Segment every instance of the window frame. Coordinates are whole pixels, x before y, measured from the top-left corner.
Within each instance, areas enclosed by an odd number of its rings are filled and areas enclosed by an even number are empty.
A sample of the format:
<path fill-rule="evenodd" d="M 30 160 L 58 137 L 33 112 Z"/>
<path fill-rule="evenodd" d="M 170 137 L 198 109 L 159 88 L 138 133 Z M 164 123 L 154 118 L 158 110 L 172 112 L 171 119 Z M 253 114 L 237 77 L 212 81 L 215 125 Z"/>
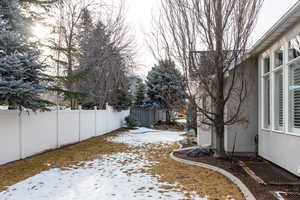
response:
<path fill-rule="evenodd" d="M 273 88 L 273 93 L 271 97 L 269 98 L 273 98 L 273 105 L 271 106 L 273 110 L 273 125 L 272 130 L 275 131 L 283 132 L 285 129 L 285 105 L 284 107 L 285 102 L 285 98 L 284 75 L 283 65 L 277 67 L 271 72 L 274 78 L 273 79 L 273 86 L 270 87 Z M 276 91 L 277 87 L 276 78 L 277 73 L 282 73 L 282 87 L 283 91 L 282 102 L 282 126 L 280 126 L 278 118 L 278 125 L 277 122 L 277 116 L 275 115 L 279 114 L 276 112 L 280 112 L 277 107 L 276 100 L 277 96 L 276 98 L 277 93 Z"/>
<path fill-rule="evenodd" d="M 287 51 L 287 47 L 285 43 L 272 51 L 271 56 L 272 54 L 272 59 L 270 71 L 271 75 L 271 91 L 272 91 L 270 96 L 271 100 L 271 129 L 273 132 L 284 133 L 286 132 L 287 125 L 285 124 L 287 123 L 286 116 L 286 71 L 286 63 L 288 58 L 286 57 L 288 56 Z M 283 112 L 282 110 L 283 115 L 282 118 L 283 122 L 283 126 L 281 127 L 278 125 L 276 125 L 276 114 L 275 110 L 276 110 L 275 104 L 276 86 L 276 74 L 280 71 L 282 71 L 283 80 Z M 275 55 L 278 50 L 282 50 L 282 64 L 277 66 L 275 65 L 276 59 L 276 55 Z M 278 129 L 276 128 L 279 127 Z"/>
<path fill-rule="evenodd" d="M 300 128 L 297 128 L 293 127 L 294 122 L 293 121 L 294 118 L 292 114 L 293 114 L 289 106 L 288 110 L 289 112 L 288 119 L 289 123 L 288 124 L 288 133 L 292 133 L 291 134 L 300 136 Z M 298 57 L 294 59 L 287 63 L 288 71 L 288 76 L 290 76 L 291 70 L 290 71 L 291 65 L 298 63 L 296 62 L 299 62 L 300 64 L 300 56 L 298 56 Z M 288 94 L 288 101 L 290 104 L 290 91 L 289 89 Z M 290 81 L 291 81 L 289 77 L 288 83 L 288 87 L 290 87 Z"/>
<path fill-rule="evenodd" d="M 260 121 L 261 125 L 260 129 L 270 132 L 300 137 L 300 128 L 293 128 L 292 113 L 289 106 L 290 102 L 290 92 L 289 88 L 290 84 L 290 65 L 300 61 L 300 56 L 297 57 L 290 60 L 289 53 L 289 45 L 290 41 L 294 39 L 294 37 L 289 40 L 284 42 L 279 48 L 274 48 L 265 51 L 259 59 L 260 67 L 259 71 L 260 75 L 259 74 L 260 86 L 260 96 L 261 94 L 260 101 Z M 279 112 L 275 113 L 275 97 L 276 87 L 275 83 L 276 79 L 275 74 L 282 69 L 283 87 L 283 108 L 282 112 L 283 114 L 282 118 L 283 122 L 283 127 L 280 128 L 276 127 L 276 118 L 278 122 L 278 118 L 274 116 Z M 270 119 L 270 123 L 269 127 L 265 126 L 265 113 L 264 115 L 265 107 L 265 77 L 269 76 L 270 84 L 269 88 L 270 90 L 270 114 L 269 112 Z M 275 66 L 275 54 L 279 49 L 283 49 L 283 63 L 279 66 Z M 270 56 L 270 72 L 265 73 L 264 59 Z M 299 36 L 300 39 L 300 33 Z"/>
<path fill-rule="evenodd" d="M 271 130 L 272 125 L 271 108 L 271 98 L 272 94 L 271 89 L 271 82 L 272 60 L 272 56 L 270 55 L 265 55 L 261 60 L 261 69 L 262 91 L 262 128 L 266 130 Z M 265 93 L 266 95 L 265 86 L 265 79 L 268 78 L 269 80 L 269 117 L 268 122 L 269 120 L 269 124 L 265 124 L 265 118 L 266 116 L 264 112 L 265 110 Z M 265 59 L 268 58 L 269 58 L 269 64 L 270 64 L 268 72 L 265 72 Z"/>

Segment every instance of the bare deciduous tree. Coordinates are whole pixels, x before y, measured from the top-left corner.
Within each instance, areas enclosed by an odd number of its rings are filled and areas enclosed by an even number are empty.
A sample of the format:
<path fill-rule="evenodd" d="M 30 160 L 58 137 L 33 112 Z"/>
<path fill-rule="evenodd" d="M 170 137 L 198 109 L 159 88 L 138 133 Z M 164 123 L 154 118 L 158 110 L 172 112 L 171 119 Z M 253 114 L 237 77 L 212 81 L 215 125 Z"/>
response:
<path fill-rule="evenodd" d="M 124 10 L 123 3 L 120 4 L 118 9 L 109 4 L 94 0 L 58 0 L 56 8 L 53 13 L 56 20 L 56 30 L 57 36 L 54 37 L 51 47 L 57 55 L 52 57 L 57 64 L 58 78 L 63 81 L 58 90 L 64 93 L 65 98 L 69 100 L 73 109 L 77 107 L 78 101 L 82 97 L 87 95 L 93 98 L 99 107 L 103 107 L 106 103 L 116 85 L 121 85 L 120 82 L 125 81 L 125 74 L 128 66 L 133 66 L 133 58 L 134 54 L 133 49 L 133 39 L 128 36 L 129 28 L 125 25 Z M 87 30 L 82 30 L 81 21 L 82 17 L 89 17 L 91 27 Z M 94 19 L 97 25 L 92 24 Z"/>
<path fill-rule="evenodd" d="M 91 95 L 85 100 L 90 104 L 96 105 L 102 108 L 109 102 L 115 101 L 117 94 L 114 93 L 119 90 L 125 90 L 124 93 L 126 93 L 128 89 L 128 85 L 126 75 L 129 70 L 133 65 L 134 49 L 134 39 L 129 35 L 130 31 L 125 22 L 123 4 L 120 4 L 118 12 L 112 11 L 105 14 L 107 16 L 99 15 L 94 29 L 92 28 L 91 33 L 89 37 L 81 37 L 80 39 L 81 47 L 83 50 L 80 55 L 79 64 L 79 70 L 83 70 L 87 69 L 89 72 L 87 78 L 84 80 L 79 81 L 79 90 L 89 92 Z"/>
<path fill-rule="evenodd" d="M 236 66 L 246 53 L 246 51 L 251 33 L 255 24 L 258 13 L 262 4 L 263 0 L 161 0 L 162 9 L 162 13 L 160 17 L 156 22 L 156 32 L 152 33 L 152 49 L 153 53 L 158 57 L 166 57 L 174 60 L 181 66 L 187 82 L 187 93 L 191 100 L 196 96 L 197 103 L 206 96 L 208 96 L 212 105 L 212 110 L 204 107 L 198 103 L 197 106 L 197 111 L 203 115 L 202 123 L 212 126 L 215 130 L 217 136 L 215 157 L 226 157 L 224 149 L 224 126 L 237 123 L 243 120 L 241 116 L 241 108 L 247 96 L 247 85 L 242 72 Z M 235 106 L 227 106 L 233 99 Z M 197 62 L 199 57 L 200 56 L 201 62 Z M 203 50 L 201 53 L 196 50 Z"/>

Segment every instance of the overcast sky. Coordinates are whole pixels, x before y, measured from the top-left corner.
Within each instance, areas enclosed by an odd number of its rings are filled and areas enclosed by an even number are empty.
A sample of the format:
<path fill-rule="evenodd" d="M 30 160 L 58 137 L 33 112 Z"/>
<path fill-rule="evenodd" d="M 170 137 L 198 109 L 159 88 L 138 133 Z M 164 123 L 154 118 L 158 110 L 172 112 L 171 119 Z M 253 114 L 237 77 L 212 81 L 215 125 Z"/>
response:
<path fill-rule="evenodd" d="M 126 4 L 127 10 L 127 15 L 128 23 L 132 28 L 132 32 L 136 37 L 138 51 L 137 60 L 140 67 L 137 73 L 145 75 L 151 68 L 155 62 L 153 58 L 146 45 L 145 38 L 147 33 L 151 33 L 152 23 L 152 13 L 158 13 L 160 6 L 160 0 L 124 0 Z M 251 39 L 252 43 L 256 41 L 283 16 L 298 0 L 265 0 L 256 26 Z"/>

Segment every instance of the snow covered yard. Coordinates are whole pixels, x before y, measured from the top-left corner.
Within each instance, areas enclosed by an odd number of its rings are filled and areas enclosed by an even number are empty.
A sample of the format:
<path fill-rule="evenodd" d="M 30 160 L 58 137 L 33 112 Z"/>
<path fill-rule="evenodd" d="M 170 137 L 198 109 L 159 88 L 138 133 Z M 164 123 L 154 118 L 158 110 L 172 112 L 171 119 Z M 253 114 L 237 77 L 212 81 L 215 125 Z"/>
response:
<path fill-rule="evenodd" d="M 124 152 L 107 155 L 95 160 L 81 163 L 77 166 L 62 170 L 57 168 L 42 172 L 30 178 L 11 186 L 5 191 L 0 194 L 0 199 L 3 200 L 77 200 L 122 199 L 150 199 L 185 199 L 185 194 L 177 191 L 170 191 L 161 189 L 162 186 L 167 187 L 171 184 L 161 182 L 154 176 L 149 174 L 137 172 L 142 169 L 146 169 L 152 163 L 147 160 L 140 160 L 140 154 Z M 124 143 L 133 146 L 142 146 L 145 144 L 156 144 L 161 143 L 170 144 L 181 139 L 180 132 L 161 132 L 143 128 L 129 132 L 125 134 L 121 134 L 117 137 L 111 137 L 107 139 L 119 143 Z"/>
<path fill-rule="evenodd" d="M 175 148 L 174 143 L 182 139 L 181 132 L 161 131 L 144 128 L 139 129 L 106 137 L 104 137 L 107 143 L 103 144 L 94 142 L 87 145 L 91 149 L 90 145 L 107 145 L 111 146 L 118 145 L 122 147 L 118 149 L 117 147 L 102 154 L 97 156 L 89 161 L 80 162 L 68 167 L 45 170 L 33 176 L 11 186 L 6 190 L 0 193 L 0 200 L 109 200 L 145 200 L 149 199 L 154 200 L 160 199 L 173 200 L 187 199 L 200 200 L 208 200 L 199 196 L 213 196 L 215 192 L 222 199 L 235 199 L 230 195 L 238 193 L 237 189 L 223 177 L 210 171 L 190 166 L 186 166 L 170 159 L 168 155 L 171 150 Z M 214 176 L 216 176 L 214 180 L 210 180 Z M 199 180 L 202 184 L 198 184 Z"/>

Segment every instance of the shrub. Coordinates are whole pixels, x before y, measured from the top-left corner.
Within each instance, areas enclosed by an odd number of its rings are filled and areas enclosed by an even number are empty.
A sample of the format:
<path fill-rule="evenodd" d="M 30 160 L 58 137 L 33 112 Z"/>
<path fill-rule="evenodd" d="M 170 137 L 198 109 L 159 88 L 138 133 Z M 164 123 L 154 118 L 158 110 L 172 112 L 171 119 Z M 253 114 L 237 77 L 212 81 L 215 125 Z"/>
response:
<path fill-rule="evenodd" d="M 136 119 L 132 116 L 129 116 L 125 118 L 125 121 L 128 128 L 134 128 L 138 126 L 138 123 Z"/>

